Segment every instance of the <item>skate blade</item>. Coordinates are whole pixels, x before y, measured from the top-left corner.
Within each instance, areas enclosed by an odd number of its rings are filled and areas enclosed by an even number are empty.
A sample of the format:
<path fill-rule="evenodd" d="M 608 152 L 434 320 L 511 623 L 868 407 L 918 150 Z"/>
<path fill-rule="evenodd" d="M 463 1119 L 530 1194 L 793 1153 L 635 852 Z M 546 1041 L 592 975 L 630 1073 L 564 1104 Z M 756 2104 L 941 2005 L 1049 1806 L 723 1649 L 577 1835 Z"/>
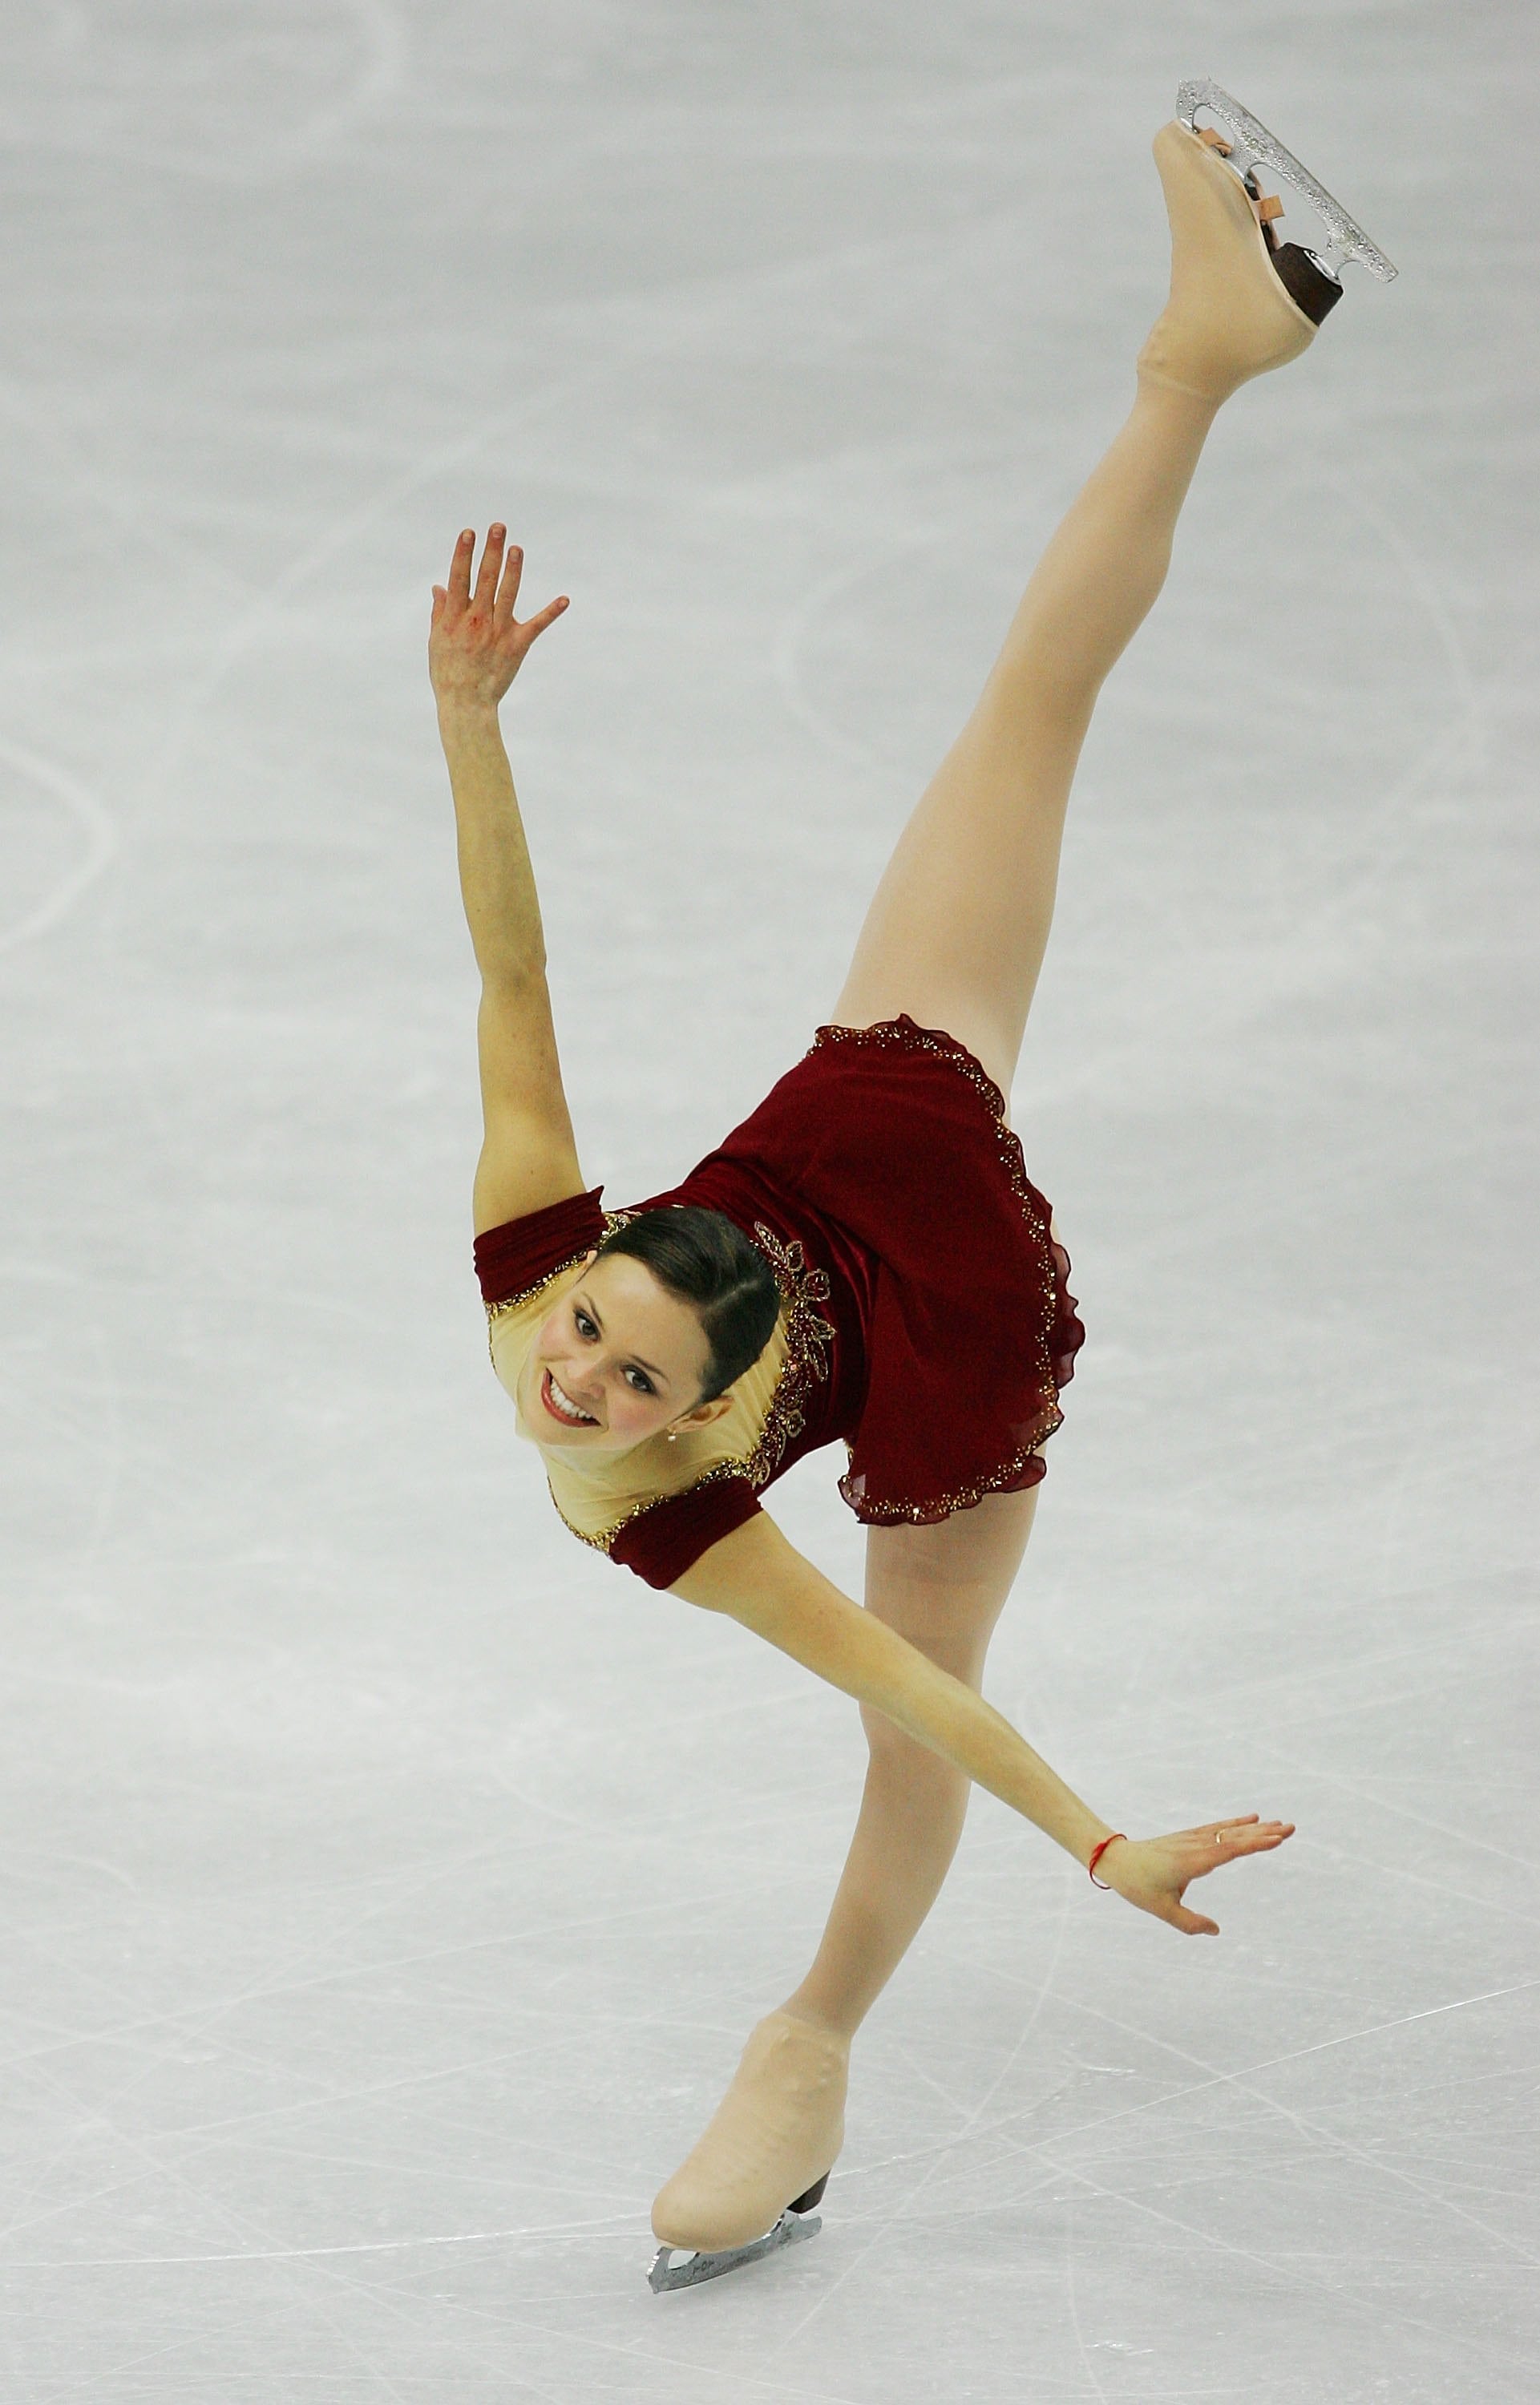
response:
<path fill-rule="evenodd" d="M 656 2294 L 700 2284 L 760 2259 L 784 2247 L 812 2237 L 822 2228 L 821 2216 L 816 2215 L 794 2215 L 788 2209 L 766 2235 L 745 2246 L 713 2253 L 699 2252 L 687 2255 L 682 2262 L 671 2267 L 670 2257 L 677 2250 L 662 2245 L 648 2276 L 648 2284 Z"/>
<path fill-rule="evenodd" d="M 1193 120 L 1200 107 L 1221 120 L 1232 137 L 1229 163 L 1244 179 L 1257 163 L 1264 163 L 1307 201 L 1321 219 L 1331 240 L 1328 251 L 1317 254 L 1334 274 L 1340 264 L 1357 260 L 1379 281 L 1392 281 L 1399 272 L 1349 215 L 1260 120 L 1219 86 L 1207 78 L 1185 81 L 1178 88 L 1177 119 L 1191 131 L 1199 132 Z"/>

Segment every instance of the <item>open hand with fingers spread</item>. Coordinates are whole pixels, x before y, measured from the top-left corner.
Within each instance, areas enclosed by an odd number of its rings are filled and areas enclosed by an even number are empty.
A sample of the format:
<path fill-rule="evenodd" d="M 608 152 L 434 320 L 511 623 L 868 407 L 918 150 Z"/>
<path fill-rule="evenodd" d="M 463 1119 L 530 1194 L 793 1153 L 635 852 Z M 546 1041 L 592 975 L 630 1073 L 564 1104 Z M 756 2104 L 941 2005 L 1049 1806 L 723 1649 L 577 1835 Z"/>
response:
<path fill-rule="evenodd" d="M 1121 1835 L 1099 1856 L 1095 1875 L 1126 1900 L 1188 1934 L 1220 1934 L 1217 1924 L 1183 1906 L 1182 1898 L 1189 1881 L 1241 1856 L 1274 1849 L 1294 1833 L 1294 1824 L 1261 1821 L 1254 1813 L 1140 1842 Z"/>
<path fill-rule="evenodd" d="M 569 606 L 568 597 L 559 597 L 530 619 L 519 623 L 513 614 L 523 565 L 521 547 L 504 548 L 506 528 L 499 523 L 489 528 L 473 593 L 470 583 L 474 552 L 474 531 L 462 531 L 454 548 L 447 586 L 434 586 L 429 646 L 430 674 L 438 703 L 496 709 L 535 639 Z"/>

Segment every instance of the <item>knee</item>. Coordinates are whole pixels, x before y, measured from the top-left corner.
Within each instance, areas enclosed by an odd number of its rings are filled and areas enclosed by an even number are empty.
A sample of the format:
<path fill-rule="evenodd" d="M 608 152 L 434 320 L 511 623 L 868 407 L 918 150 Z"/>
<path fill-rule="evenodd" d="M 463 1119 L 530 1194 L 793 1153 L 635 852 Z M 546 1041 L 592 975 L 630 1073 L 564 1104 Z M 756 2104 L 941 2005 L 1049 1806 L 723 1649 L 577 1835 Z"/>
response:
<path fill-rule="evenodd" d="M 933 1808 L 948 1803 L 965 1805 L 971 1783 L 964 1771 L 871 1709 L 862 1705 L 861 1715 L 868 1743 L 869 1775 L 878 1781 L 911 1795 L 923 1795 Z"/>

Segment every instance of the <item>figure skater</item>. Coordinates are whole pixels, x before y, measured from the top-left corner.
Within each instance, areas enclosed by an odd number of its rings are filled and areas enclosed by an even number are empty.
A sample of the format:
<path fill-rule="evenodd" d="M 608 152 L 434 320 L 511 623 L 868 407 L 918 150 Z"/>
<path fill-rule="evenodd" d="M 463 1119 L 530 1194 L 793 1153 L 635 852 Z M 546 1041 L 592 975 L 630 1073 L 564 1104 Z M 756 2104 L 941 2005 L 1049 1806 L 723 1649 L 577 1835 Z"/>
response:
<path fill-rule="evenodd" d="M 1133 412 L 1049 543 L 969 718 L 911 816 L 878 887 L 829 1020 L 758 1108 L 674 1188 L 609 1213 L 581 1170 L 558 1067 L 536 890 L 497 710 L 526 654 L 568 601 L 516 620 L 522 553 L 491 525 L 473 582 L 474 534 L 463 532 L 432 605 L 429 659 L 456 810 L 463 899 L 482 982 L 477 1041 L 486 1132 L 473 1187 L 474 1251 L 494 1366 L 572 1533 L 659 1589 L 735 1619 L 859 1702 L 870 1758 L 855 1835 L 815 1957 L 798 1985 L 754 2028 L 717 2115 L 654 2202 L 655 2288 L 692 2284 L 802 2235 L 841 2145 L 851 2039 L 925 1920 L 954 1857 L 973 1781 L 1024 1814 L 1123 1899 L 1188 1935 L 1219 1932 L 1183 1899 L 1194 1878 L 1285 1842 L 1293 1825 L 1248 1812 L 1166 1835 L 1130 1837 L 1083 1803 L 979 1693 L 987 1647 L 1021 1562 L 1082 1329 L 1050 1205 L 1029 1178 L 1005 1108 L 1048 934 L 1070 781 L 1100 686 L 1162 588 L 1180 510 L 1216 411 L 1243 382 L 1298 357 L 1338 296 L 1344 259 L 1395 272 L 1259 122 L 1212 85 L 1187 85 L 1153 146 L 1172 232 L 1171 294 L 1138 358 Z M 760 1507 L 763 1491 L 796 1460 L 838 1441 L 848 1454 L 839 1490 L 867 1529 L 864 1610 L 797 1551 Z M 1333 239 L 1320 251 L 1278 243 L 1258 171 L 1266 162 L 1312 199 Z"/>

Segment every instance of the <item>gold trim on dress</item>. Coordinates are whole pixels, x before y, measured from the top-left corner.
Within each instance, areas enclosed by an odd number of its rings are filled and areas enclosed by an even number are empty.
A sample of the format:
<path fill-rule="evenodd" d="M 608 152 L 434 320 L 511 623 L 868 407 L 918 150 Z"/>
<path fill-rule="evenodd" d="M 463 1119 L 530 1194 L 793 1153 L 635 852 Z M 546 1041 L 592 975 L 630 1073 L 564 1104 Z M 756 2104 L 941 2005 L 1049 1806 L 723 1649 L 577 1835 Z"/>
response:
<path fill-rule="evenodd" d="M 525 1306 L 586 1257 L 587 1253 L 597 1248 L 591 1245 L 584 1245 L 560 1264 L 515 1294 L 486 1304 L 487 1326 L 488 1355 L 496 1368 L 492 1331 L 498 1319 L 506 1313 Z M 604 1213 L 600 1242 L 630 1220 L 634 1213 Z"/>
<path fill-rule="evenodd" d="M 1008 1488 L 1031 1458 L 1041 1456 L 1041 1445 L 1063 1423 L 1063 1415 L 1054 1404 L 1038 1442 L 981 1482 L 964 1489 L 946 1492 L 921 1505 L 858 1498 L 851 1495 L 848 1476 L 838 1481 L 839 1491 L 864 1525 L 906 1523 L 932 1525 L 977 1504 L 986 1495 Z"/>
<path fill-rule="evenodd" d="M 694 1494 L 711 1484 L 746 1475 L 744 1461 L 735 1456 L 713 1466 L 685 1487 L 649 1497 L 633 1505 L 605 1530 L 591 1534 L 577 1526 L 563 1511 L 547 1476 L 547 1490 L 564 1526 L 582 1542 L 608 1555 L 616 1538 L 633 1521 L 660 1505 Z"/>
<path fill-rule="evenodd" d="M 807 1266 L 804 1245 L 798 1238 L 784 1243 L 762 1220 L 754 1222 L 753 1238 L 770 1262 L 782 1296 L 788 1353 L 770 1404 L 761 1436 L 745 1468 L 755 1486 L 764 1484 L 784 1456 L 786 1446 L 805 1427 L 803 1404 L 814 1380 L 827 1381 L 829 1367 L 822 1348 L 837 1335 L 836 1328 L 814 1308 L 829 1297 L 830 1280 L 825 1270 Z"/>

